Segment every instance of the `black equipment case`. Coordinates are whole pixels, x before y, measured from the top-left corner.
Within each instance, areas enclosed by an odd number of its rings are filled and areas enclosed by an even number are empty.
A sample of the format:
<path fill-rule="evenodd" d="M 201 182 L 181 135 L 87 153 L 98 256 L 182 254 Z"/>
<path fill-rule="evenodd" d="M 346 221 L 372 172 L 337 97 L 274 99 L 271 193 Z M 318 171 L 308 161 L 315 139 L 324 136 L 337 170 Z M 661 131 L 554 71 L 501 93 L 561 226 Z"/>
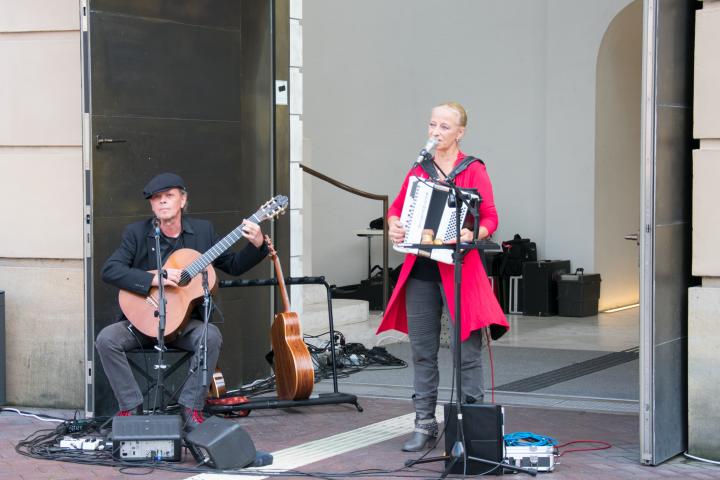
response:
<path fill-rule="evenodd" d="M 522 274 L 522 267 L 523 263 L 528 262 L 537 261 L 537 248 L 535 242 L 530 241 L 530 239 L 522 238 L 520 234 L 515 234 L 513 239 L 502 242 L 503 256 L 500 275 L 508 276 L 518 276 Z"/>
<path fill-rule="evenodd" d="M 600 274 L 584 274 L 583 268 L 578 268 L 574 274 L 565 274 L 561 275 L 558 281 L 558 293 L 559 315 L 570 317 L 580 317 L 596 315 L 598 312 L 598 304 L 600 293 L 600 287 L 601 279 Z"/>
<path fill-rule="evenodd" d="M 383 310 L 383 304 L 382 278 L 377 279 L 373 277 L 369 279 L 362 280 L 360 284 L 354 284 L 337 287 L 333 285 L 331 291 L 333 299 L 351 299 L 364 300 L 369 301 L 369 310 Z"/>
<path fill-rule="evenodd" d="M 449 456 L 452 449 L 458 438 L 458 433 L 462 431 L 462 438 L 467 456 L 499 463 L 503 461 L 504 455 L 504 410 L 501 405 L 479 404 L 462 404 L 461 408 L 463 421 L 462 430 L 457 427 L 457 404 L 444 404 L 444 416 L 446 428 L 445 435 L 445 454 Z M 503 468 L 495 466 L 468 458 L 467 466 L 461 461 L 454 464 L 449 473 L 455 474 L 482 475 L 503 475 Z M 448 456 L 445 463 L 447 468 L 451 461 Z"/>
<path fill-rule="evenodd" d="M 382 267 L 376 264 L 370 272 L 371 276 L 367 279 L 361 280 L 361 283 L 342 286 L 331 285 L 331 294 L 333 299 L 355 299 L 369 301 L 369 310 L 383 310 L 383 282 Z M 402 265 L 389 269 L 389 294 L 391 294 L 394 287 L 397 282 Z"/>
<path fill-rule="evenodd" d="M 523 263 L 523 314 L 528 315 L 549 316 L 558 314 L 558 291 L 557 282 L 562 274 L 570 273 L 570 260 L 543 260 L 541 261 Z"/>

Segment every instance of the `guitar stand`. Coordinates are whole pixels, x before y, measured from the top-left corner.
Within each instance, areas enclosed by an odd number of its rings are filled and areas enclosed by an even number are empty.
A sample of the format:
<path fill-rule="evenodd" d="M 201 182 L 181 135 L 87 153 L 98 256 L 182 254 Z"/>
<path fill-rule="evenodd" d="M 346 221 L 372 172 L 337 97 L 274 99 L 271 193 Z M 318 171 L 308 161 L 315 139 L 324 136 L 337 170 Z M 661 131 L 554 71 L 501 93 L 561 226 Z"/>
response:
<path fill-rule="evenodd" d="M 320 394 L 301 400 L 285 400 L 274 397 L 264 397 L 252 400 L 245 403 L 234 405 L 207 405 L 204 410 L 213 414 L 222 414 L 240 411 L 249 411 L 255 409 L 271 409 L 334 404 L 353 404 L 359 413 L 364 410 L 359 404 L 356 395 L 342 393 L 338 391 L 335 351 L 335 334 L 332 310 L 332 299 L 331 290 L 323 275 L 317 277 L 285 277 L 285 285 L 321 284 L 325 286 L 327 294 L 328 312 L 329 317 L 330 345 L 332 364 L 333 392 Z M 220 288 L 258 286 L 274 286 L 278 285 L 277 279 L 233 280 L 219 282 Z"/>

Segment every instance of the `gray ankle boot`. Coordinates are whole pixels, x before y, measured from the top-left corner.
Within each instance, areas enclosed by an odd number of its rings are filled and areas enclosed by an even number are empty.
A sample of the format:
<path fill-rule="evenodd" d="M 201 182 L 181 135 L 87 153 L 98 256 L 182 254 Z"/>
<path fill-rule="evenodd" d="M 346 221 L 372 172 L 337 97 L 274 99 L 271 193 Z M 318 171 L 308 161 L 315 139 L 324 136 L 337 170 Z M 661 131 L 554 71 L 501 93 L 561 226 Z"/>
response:
<path fill-rule="evenodd" d="M 437 421 L 433 418 L 422 420 L 415 419 L 415 427 L 409 439 L 405 443 L 402 448 L 403 451 L 410 452 L 419 452 L 431 446 L 430 444 L 438 437 L 438 426 Z"/>

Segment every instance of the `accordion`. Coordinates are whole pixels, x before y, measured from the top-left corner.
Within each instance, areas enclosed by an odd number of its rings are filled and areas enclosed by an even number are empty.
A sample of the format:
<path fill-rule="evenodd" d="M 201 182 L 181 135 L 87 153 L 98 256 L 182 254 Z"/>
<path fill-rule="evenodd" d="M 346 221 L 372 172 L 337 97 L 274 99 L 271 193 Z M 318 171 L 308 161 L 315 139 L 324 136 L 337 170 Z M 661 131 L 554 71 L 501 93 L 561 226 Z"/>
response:
<path fill-rule="evenodd" d="M 455 206 L 450 206 L 449 201 L 452 192 L 449 187 L 440 184 L 427 179 L 411 176 L 409 181 L 404 204 L 400 220 L 405 230 L 405 237 L 402 243 L 394 245 L 394 250 L 404 253 L 410 253 L 430 258 L 443 263 L 453 264 L 452 255 L 454 250 L 446 248 L 426 249 L 413 248 L 408 246 L 415 244 L 430 244 L 441 245 L 456 238 L 457 223 L 463 224 L 467 211 L 467 205 L 463 202 L 461 210 L 461 217 L 458 221 Z"/>

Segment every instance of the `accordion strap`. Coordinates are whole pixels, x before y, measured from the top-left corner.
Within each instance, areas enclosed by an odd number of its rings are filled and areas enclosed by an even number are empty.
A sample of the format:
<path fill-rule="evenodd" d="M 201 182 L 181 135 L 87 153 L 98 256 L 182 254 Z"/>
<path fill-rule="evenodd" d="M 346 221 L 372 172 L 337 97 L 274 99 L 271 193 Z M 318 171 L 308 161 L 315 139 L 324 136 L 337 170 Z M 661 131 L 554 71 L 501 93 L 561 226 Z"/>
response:
<path fill-rule="evenodd" d="M 470 166 L 474 161 L 478 161 L 484 164 L 484 163 L 481 159 L 471 156 L 467 156 L 445 177 L 452 182 L 454 178 Z M 431 179 L 437 182 L 442 181 L 439 177 L 437 169 L 432 158 L 426 157 L 420 164 L 424 171 L 429 175 Z"/>

